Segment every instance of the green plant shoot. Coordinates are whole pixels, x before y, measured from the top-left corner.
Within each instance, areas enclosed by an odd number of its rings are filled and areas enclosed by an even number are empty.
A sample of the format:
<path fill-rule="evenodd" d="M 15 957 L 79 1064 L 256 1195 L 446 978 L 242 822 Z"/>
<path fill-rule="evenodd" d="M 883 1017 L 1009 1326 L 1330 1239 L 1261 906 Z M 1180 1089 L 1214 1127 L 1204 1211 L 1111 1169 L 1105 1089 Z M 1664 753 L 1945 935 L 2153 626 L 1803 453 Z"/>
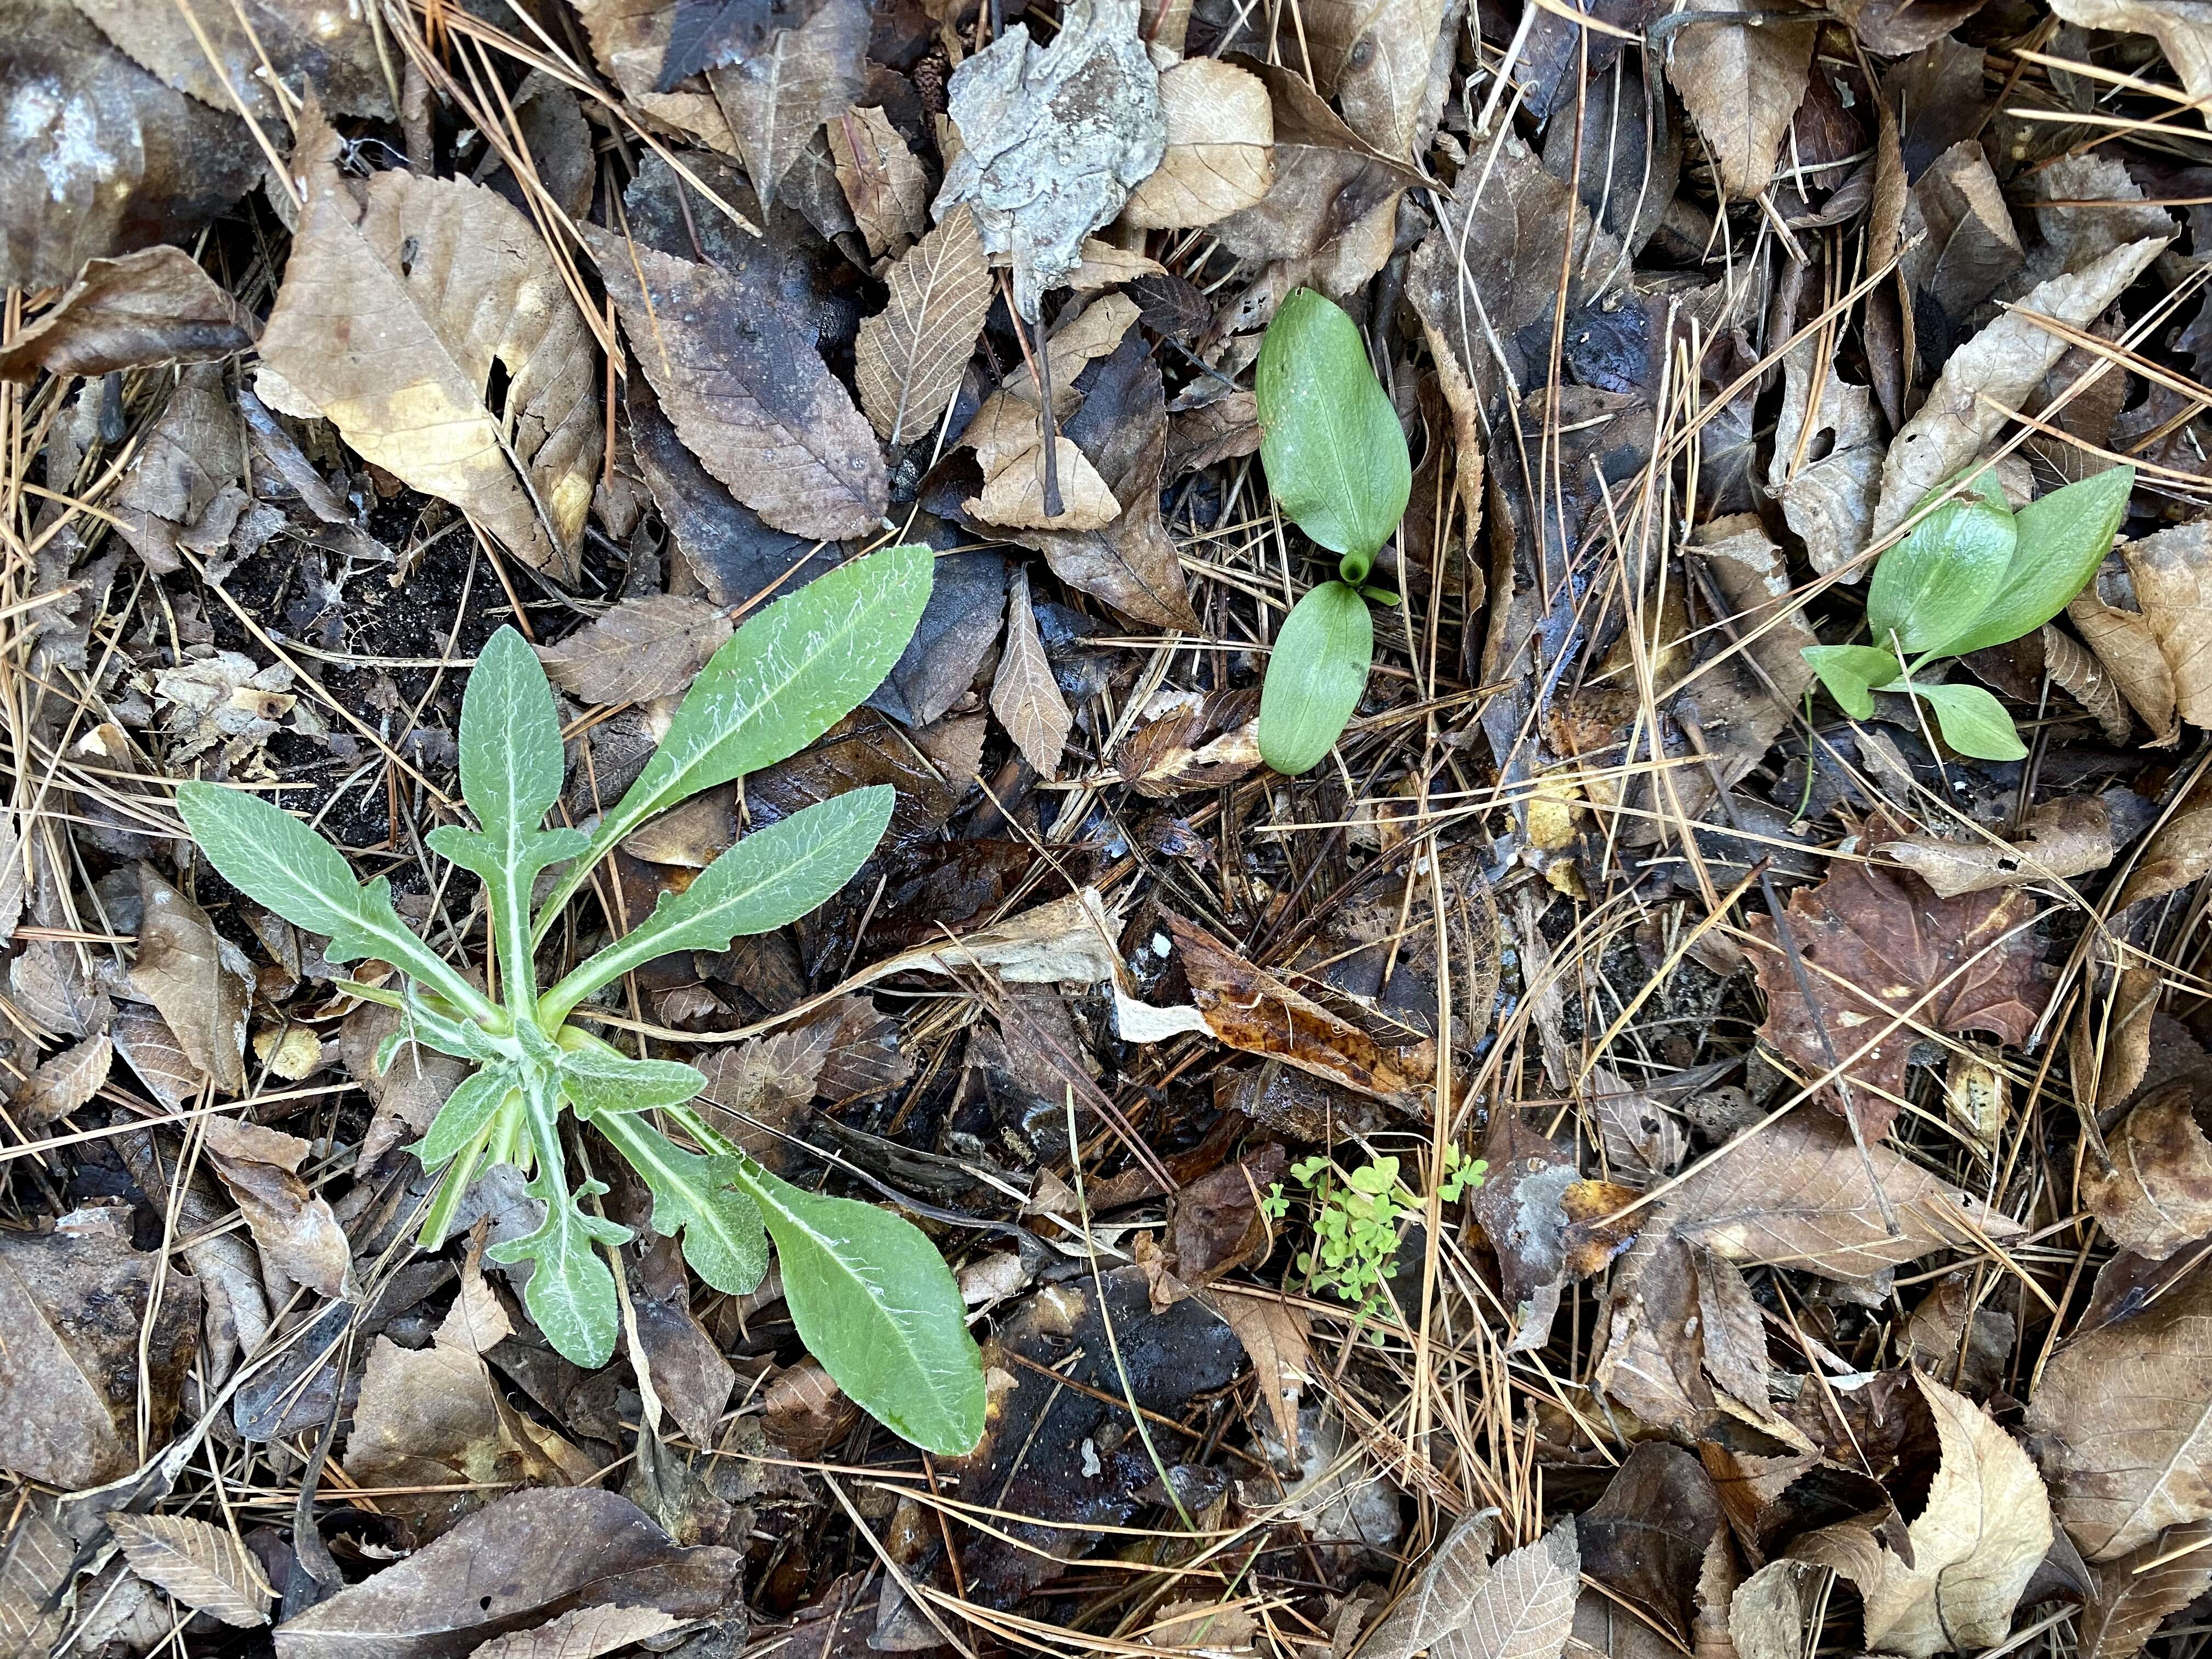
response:
<path fill-rule="evenodd" d="M 1964 486 L 1967 492 L 1930 512 L 1899 544 L 1881 556 L 1869 584 L 1867 615 L 1875 645 L 1808 647 L 1802 653 L 1840 708 L 1854 720 L 1871 716 L 1875 690 L 1911 695 L 1929 707 L 1947 744 L 1964 756 L 1994 761 L 2021 759 L 2027 751 L 2010 718 L 1995 696 L 1979 686 L 1923 678 L 1928 664 L 2019 639 L 2051 620 L 2086 586 L 2112 545 L 2134 484 L 2134 468 L 2123 465 L 2063 487 L 2012 514 L 1986 471 Z"/>
<path fill-rule="evenodd" d="M 1296 1257 L 1296 1269 L 1370 1317 L 1389 1312 L 1383 1280 L 1395 1277 L 1399 1226 L 1405 1215 L 1420 1209 L 1422 1200 L 1399 1181 L 1401 1160 L 1387 1156 L 1347 1173 L 1318 1153 L 1290 1167 L 1289 1175 L 1314 1194 L 1316 1248 Z M 1456 1146 L 1447 1145 L 1437 1191 L 1443 1202 L 1455 1202 L 1484 1182 L 1488 1167 L 1485 1159 L 1469 1159 Z M 1278 1182 L 1261 1201 L 1269 1218 L 1279 1219 L 1287 1213 L 1290 1200 Z"/>
<path fill-rule="evenodd" d="M 440 1244 L 468 1186 L 493 1163 L 520 1166 L 545 1214 L 535 1231 L 494 1248 L 494 1260 L 532 1264 L 524 1302 L 554 1348 L 574 1363 L 596 1367 L 611 1358 L 619 1324 L 617 1285 L 605 1252 L 632 1237 L 592 1202 L 606 1186 L 570 1176 L 565 1115 L 595 1127 L 651 1190 L 654 1231 L 679 1237 L 689 1265 L 718 1291 L 742 1296 L 761 1283 L 774 1239 L 792 1319 L 802 1340 L 851 1399 L 915 1444 L 950 1455 L 973 1449 L 984 1427 L 983 1370 L 953 1275 L 925 1234 L 890 1211 L 793 1187 L 744 1155 L 690 1104 L 706 1079 L 689 1065 L 628 1056 L 568 1019 L 580 1005 L 644 963 L 674 951 L 714 951 L 799 919 L 837 893 L 876 848 L 894 806 L 890 787 L 858 788 L 744 836 L 628 933 L 541 992 L 538 949 L 569 898 L 613 845 L 644 820 L 708 787 L 798 751 L 869 695 L 894 665 L 916 627 L 933 581 L 930 550 L 903 545 L 856 560 L 767 608 L 726 643 L 696 678 L 651 763 L 593 831 L 544 826 L 561 793 L 565 767 L 557 708 L 538 658 L 511 627 L 492 636 L 468 679 L 458 743 L 462 793 L 477 826 L 441 825 L 428 837 L 431 848 L 483 881 L 489 921 L 489 994 L 410 930 L 394 910 L 386 879 L 360 884 L 339 851 L 288 814 L 253 795 L 199 781 L 179 786 L 179 811 L 209 863 L 234 886 L 300 927 L 329 937 L 329 960 L 379 959 L 399 970 L 404 989 L 349 988 L 403 1011 L 403 1024 L 376 1056 L 381 1071 L 408 1042 L 475 1062 L 415 1149 L 427 1169 L 442 1171 L 422 1235 L 427 1247 Z M 533 917 L 531 897 L 543 872 L 558 869 L 550 896 Z"/>
<path fill-rule="evenodd" d="M 1296 604 L 1278 635 L 1262 687 L 1258 738 L 1262 757 L 1287 776 L 1306 772 L 1328 754 L 1358 708 L 1372 661 L 1373 630 L 1364 586 L 1377 552 L 1400 526 L 1410 495 L 1410 458 L 1395 411 L 1374 374 L 1358 329 L 1341 309 L 1316 291 L 1299 288 L 1285 298 L 1267 331 L 1255 376 L 1263 465 L 1276 503 L 1310 539 L 1340 555 L 1339 579 L 1314 586 Z"/>

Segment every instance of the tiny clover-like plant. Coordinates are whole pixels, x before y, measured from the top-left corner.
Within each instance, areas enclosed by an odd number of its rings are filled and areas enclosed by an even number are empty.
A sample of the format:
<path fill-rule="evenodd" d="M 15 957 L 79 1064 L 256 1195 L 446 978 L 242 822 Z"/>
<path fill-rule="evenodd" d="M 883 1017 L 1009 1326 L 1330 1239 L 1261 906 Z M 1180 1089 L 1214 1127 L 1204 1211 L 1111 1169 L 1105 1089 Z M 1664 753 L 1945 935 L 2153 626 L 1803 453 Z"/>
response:
<path fill-rule="evenodd" d="M 1395 603 L 1395 596 L 1364 586 L 1376 553 L 1400 526 L 1410 495 L 1411 473 L 1407 447 L 1395 410 L 1374 374 L 1358 329 L 1341 309 L 1314 290 L 1299 288 L 1285 299 L 1266 332 L 1255 376 L 1263 464 L 1273 500 L 1310 539 L 1340 555 L 1339 578 L 1314 586 L 1295 605 L 1278 633 L 1262 687 L 1257 741 L 1264 761 L 1286 776 L 1304 773 L 1328 755 L 1358 707 L 1373 658 L 1373 629 L 1366 600 Z"/>
<path fill-rule="evenodd" d="M 619 1323 L 617 1287 L 605 1250 L 632 1237 L 592 1203 L 605 1184 L 570 1179 L 564 1113 L 595 1127 L 650 1188 L 653 1230 L 680 1239 L 686 1261 L 714 1289 L 740 1296 L 759 1285 L 775 1240 L 787 1303 L 799 1336 L 849 1397 L 907 1439 L 940 1454 L 972 1449 L 984 1427 L 984 1376 L 953 1276 L 926 1235 L 894 1212 L 786 1183 L 744 1154 L 690 1104 L 706 1079 L 689 1065 L 629 1057 L 568 1020 L 577 1006 L 641 964 L 675 951 L 714 951 L 803 916 L 837 893 L 871 854 L 890 818 L 894 791 L 877 786 L 833 797 L 745 836 L 629 932 L 540 991 L 539 946 L 590 870 L 644 820 L 706 789 L 798 752 L 878 687 L 912 636 L 932 586 L 929 550 L 904 545 L 852 562 L 769 607 L 735 634 L 698 675 L 644 772 L 590 832 L 543 824 L 562 791 L 564 757 L 557 710 L 543 666 L 519 633 L 504 628 L 486 645 L 466 684 L 458 740 L 461 789 L 476 826 L 441 825 L 428 838 L 432 849 L 483 879 L 489 918 L 489 994 L 401 922 L 384 878 L 360 884 L 338 850 L 288 814 L 252 795 L 199 781 L 179 786 L 180 815 L 210 865 L 236 888 L 303 928 L 328 936 L 331 962 L 374 958 L 398 969 L 404 988 L 349 987 L 403 1012 L 402 1024 L 376 1056 L 381 1070 L 410 1042 L 474 1062 L 415 1149 L 427 1169 L 443 1171 L 422 1233 L 426 1246 L 441 1242 L 470 1182 L 491 1164 L 519 1165 L 545 1213 L 536 1231 L 494 1248 L 494 1260 L 532 1263 L 524 1302 L 553 1346 L 573 1362 L 595 1367 L 611 1358 Z M 533 915 L 532 892 L 547 870 L 558 871 Z"/>
<path fill-rule="evenodd" d="M 1905 539 L 1881 556 L 1869 582 L 1866 616 L 1875 644 L 1808 647 L 1802 653 L 1841 709 L 1856 720 L 1871 716 L 1875 690 L 1917 697 L 1933 711 L 1945 742 L 1966 757 L 1995 761 L 2020 759 L 2027 751 L 2008 714 L 1993 695 L 1978 686 L 1929 678 L 1929 664 L 2018 639 L 2050 622 L 2082 589 L 2112 545 L 2134 483 L 2134 469 L 2123 465 L 2063 487 L 2012 514 L 1992 476 L 1985 471 L 1919 521 Z"/>
<path fill-rule="evenodd" d="M 1393 1262 L 1401 1218 L 1422 1201 L 1399 1182 L 1400 1159 L 1385 1156 L 1346 1173 L 1325 1156 L 1316 1154 L 1291 1166 L 1287 1174 L 1314 1194 L 1315 1248 L 1297 1256 L 1296 1269 L 1368 1316 L 1381 1316 L 1389 1312 L 1382 1281 L 1396 1275 Z M 1447 1146 L 1438 1192 L 1444 1202 L 1457 1201 L 1466 1191 L 1481 1185 L 1488 1167 L 1483 1159 L 1469 1159 L 1456 1146 Z M 1268 1216 L 1279 1219 L 1286 1213 L 1291 1201 L 1278 1182 L 1261 1202 Z"/>

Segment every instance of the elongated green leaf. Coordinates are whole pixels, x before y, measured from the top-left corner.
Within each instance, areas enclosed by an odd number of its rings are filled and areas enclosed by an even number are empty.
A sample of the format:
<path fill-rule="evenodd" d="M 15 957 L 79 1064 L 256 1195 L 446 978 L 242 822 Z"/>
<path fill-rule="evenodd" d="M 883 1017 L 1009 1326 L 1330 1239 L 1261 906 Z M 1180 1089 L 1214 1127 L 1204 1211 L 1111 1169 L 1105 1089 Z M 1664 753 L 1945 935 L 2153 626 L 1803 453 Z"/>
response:
<path fill-rule="evenodd" d="M 681 1234 L 684 1260 L 712 1286 L 728 1294 L 744 1295 L 758 1287 L 768 1266 L 768 1241 L 759 1208 L 740 1185 L 744 1160 L 731 1155 L 704 1156 L 683 1150 L 633 1114 L 600 1117 L 599 1126 L 654 1194 L 652 1228 L 665 1237 Z"/>
<path fill-rule="evenodd" d="M 325 955 L 337 963 L 372 957 L 392 963 L 474 1016 L 498 1018 L 486 998 L 404 925 L 392 905 L 388 880 L 357 884 L 343 854 L 298 820 L 252 795 L 197 781 L 179 785 L 177 803 L 183 819 L 210 864 L 233 885 L 293 923 L 331 939 Z"/>
<path fill-rule="evenodd" d="M 1825 689 L 1849 717 L 1860 720 L 1869 718 L 1873 712 L 1871 687 L 1886 684 L 1899 676 L 1899 665 L 1893 652 L 1872 647 L 1850 646 L 1818 646 L 1802 648 L 1801 654 L 1814 669 Z"/>
<path fill-rule="evenodd" d="M 1881 556 L 1869 586 L 1866 612 L 1875 645 L 1887 647 L 1894 632 L 1909 656 L 1941 650 L 1966 633 L 2002 586 L 2012 559 L 2016 538 L 2011 515 L 1978 498 L 1965 498 L 1939 507 L 1912 531 L 1904 542 Z"/>
<path fill-rule="evenodd" d="M 560 1092 L 554 1066 L 535 1057 L 522 1067 L 524 1102 L 538 1170 L 525 1191 L 545 1204 L 544 1219 L 533 1232 L 497 1245 L 486 1254 L 495 1261 L 512 1263 L 526 1260 L 534 1265 L 523 1297 L 529 1313 L 556 1351 L 575 1364 L 594 1369 L 611 1358 L 618 1322 L 617 1291 L 611 1270 L 594 1246 L 622 1244 L 630 1239 L 630 1230 L 585 1211 L 578 1200 L 606 1191 L 605 1183 L 592 1180 L 570 1191 L 558 1126 Z"/>
<path fill-rule="evenodd" d="M 643 963 L 678 950 L 722 951 L 735 937 L 771 931 L 814 910 L 841 890 L 873 851 L 889 823 L 896 799 L 891 786 L 879 785 L 854 790 L 809 807 L 753 833 L 717 857 L 682 893 L 665 896 L 641 925 L 577 969 L 546 994 L 538 1008 L 541 1024 L 555 1028 L 585 996 Z"/>
<path fill-rule="evenodd" d="M 703 1075 L 693 1067 L 678 1062 L 633 1059 L 594 1043 L 563 1052 L 560 1063 L 562 1089 L 583 1118 L 596 1121 L 602 1115 L 653 1110 L 684 1103 L 696 1096 L 707 1083 Z"/>
<path fill-rule="evenodd" d="M 886 549 L 831 571 L 768 607 L 722 647 L 696 678 L 659 748 L 635 783 L 592 834 L 590 854 L 565 874 L 538 916 L 541 937 L 594 862 L 644 819 L 708 788 L 787 757 L 814 740 L 876 690 L 896 665 L 920 621 L 933 580 L 933 556 L 927 546 L 906 545 Z"/>
<path fill-rule="evenodd" d="M 1286 776 L 1303 774 L 1328 754 L 1356 710 L 1366 684 L 1373 649 L 1373 624 L 1364 599 L 1356 589 L 1342 582 L 1326 582 L 1312 589 L 1295 605 L 1277 636 L 1262 687 L 1257 741 L 1267 763 Z"/>
<path fill-rule="evenodd" d="M 488 1064 L 462 1080 L 447 1097 L 422 1139 L 413 1149 L 426 1170 L 435 1170 L 465 1150 L 519 1085 L 517 1073 L 511 1066 Z"/>
<path fill-rule="evenodd" d="M 1981 686 L 1962 684 L 1916 684 L 1911 688 L 1936 713 L 1938 726 L 1945 741 L 1963 755 L 1991 762 L 2023 759 L 2027 752 L 2010 718 L 1996 698 Z"/>
<path fill-rule="evenodd" d="M 1314 541 L 1345 556 L 1340 575 L 1354 586 L 1366 579 L 1374 555 L 1400 525 L 1409 499 L 1411 475 L 1407 447 L 1395 410 L 1372 371 L 1359 331 L 1342 310 L 1313 289 L 1297 289 L 1285 299 L 1267 331 L 1255 373 L 1255 394 L 1263 435 L 1261 453 L 1270 490 L 1278 506 Z"/>
<path fill-rule="evenodd" d="M 740 1172 L 776 1244 L 787 1301 L 801 1340 L 850 1398 L 898 1434 L 927 1450 L 946 1455 L 964 1454 L 978 1444 L 984 1427 L 986 1395 L 980 1352 L 967 1329 L 960 1291 L 933 1243 L 908 1221 L 871 1205 L 805 1192 L 747 1161 Z"/>
<path fill-rule="evenodd" d="M 1966 631 L 1945 647 L 1947 653 L 1960 654 L 2019 639 L 2054 618 L 2087 585 L 2110 550 L 2126 512 L 2136 470 L 2123 465 L 2064 486 L 2030 503 L 2014 516 L 2017 542 L 2003 582 Z"/>

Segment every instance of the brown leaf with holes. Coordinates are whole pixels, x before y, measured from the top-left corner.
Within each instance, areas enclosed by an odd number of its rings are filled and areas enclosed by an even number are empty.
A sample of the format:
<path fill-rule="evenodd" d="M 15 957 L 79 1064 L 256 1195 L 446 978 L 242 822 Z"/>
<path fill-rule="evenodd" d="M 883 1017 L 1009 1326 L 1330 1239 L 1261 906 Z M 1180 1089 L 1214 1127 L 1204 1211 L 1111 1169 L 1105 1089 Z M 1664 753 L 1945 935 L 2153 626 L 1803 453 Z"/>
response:
<path fill-rule="evenodd" d="M 1411 1049 L 1386 1049 L 1368 1034 L 1297 992 L 1284 981 L 1241 957 L 1208 933 L 1180 917 L 1162 912 L 1192 989 L 1193 1000 L 1216 1038 L 1232 1048 L 1280 1059 L 1285 1064 L 1389 1103 L 1417 1115 L 1425 1114 L 1431 1092 L 1425 1043 Z"/>
<path fill-rule="evenodd" d="M 2146 824 L 2152 812 L 2148 803 L 2128 790 L 2112 790 L 2100 797 L 2069 797 L 2037 805 L 2028 812 L 2021 834 L 2008 843 L 1985 836 L 1950 838 L 1922 833 L 1881 844 L 1877 849 L 1915 873 L 1942 898 L 2032 883 L 2069 879 L 2105 869 Z"/>
<path fill-rule="evenodd" d="M 252 1628 L 268 1624 L 272 1594 L 254 1559 L 234 1533 L 213 1523 L 184 1516 L 112 1513 L 106 1516 L 118 1544 L 132 1570 L 185 1608 L 206 1613 L 229 1626 Z"/>
<path fill-rule="evenodd" d="M 586 226 L 583 233 L 623 321 L 633 354 L 686 447 L 743 502 L 774 527 L 823 540 L 867 534 L 884 514 L 888 500 L 887 474 L 875 437 L 842 385 L 830 374 L 808 331 L 751 269 L 737 276 Z"/>
<path fill-rule="evenodd" d="M 890 295 L 884 311 L 861 322 L 856 349 L 855 379 L 863 408 L 878 435 L 893 443 L 911 443 L 931 434 L 951 404 L 995 295 L 982 243 L 969 209 L 962 204 L 896 262 L 885 278 Z"/>
<path fill-rule="evenodd" d="M 1909 1052 L 1922 1032 L 1983 1031 L 2015 1046 L 2027 1040 L 2050 998 L 2032 925 L 2037 907 L 2018 889 L 1937 898 L 1917 877 L 1863 864 L 1840 864 L 1820 886 L 1793 891 L 1786 916 L 1805 969 L 1804 990 L 1777 943 L 1774 919 L 1754 915 L 1748 928 L 1768 946 L 1753 960 L 1769 1009 L 1759 1036 L 1812 1079 L 1842 1065 L 1841 1077 L 1823 1085 L 1815 1097 L 1832 1112 L 1854 1111 L 1869 1141 L 1885 1135 L 1904 1103 Z"/>
<path fill-rule="evenodd" d="M 648 702 L 681 693 L 733 630 L 726 613 L 706 601 L 672 592 L 624 599 L 556 646 L 535 647 L 553 684 L 593 705 Z"/>

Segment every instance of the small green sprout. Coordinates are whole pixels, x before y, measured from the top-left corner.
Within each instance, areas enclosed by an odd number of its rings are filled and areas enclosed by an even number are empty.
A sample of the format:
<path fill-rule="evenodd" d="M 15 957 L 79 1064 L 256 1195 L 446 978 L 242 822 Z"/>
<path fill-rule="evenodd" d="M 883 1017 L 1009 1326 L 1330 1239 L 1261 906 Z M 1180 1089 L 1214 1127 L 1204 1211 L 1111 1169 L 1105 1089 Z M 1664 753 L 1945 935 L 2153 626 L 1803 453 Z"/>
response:
<path fill-rule="evenodd" d="M 1395 1276 L 1399 1225 L 1407 1212 L 1420 1210 L 1423 1200 L 1400 1182 L 1401 1160 L 1385 1156 L 1347 1173 L 1318 1153 L 1291 1166 L 1288 1175 L 1314 1194 L 1316 1248 L 1297 1256 L 1296 1269 L 1359 1310 L 1363 1316 L 1382 1317 L 1390 1311 L 1382 1281 Z M 1446 1146 L 1438 1194 L 1444 1202 L 1457 1202 L 1466 1192 L 1481 1185 L 1488 1170 L 1485 1160 L 1468 1158 L 1456 1146 Z M 1287 1213 L 1291 1200 L 1278 1182 L 1261 1202 L 1266 1214 L 1278 1221 Z"/>

